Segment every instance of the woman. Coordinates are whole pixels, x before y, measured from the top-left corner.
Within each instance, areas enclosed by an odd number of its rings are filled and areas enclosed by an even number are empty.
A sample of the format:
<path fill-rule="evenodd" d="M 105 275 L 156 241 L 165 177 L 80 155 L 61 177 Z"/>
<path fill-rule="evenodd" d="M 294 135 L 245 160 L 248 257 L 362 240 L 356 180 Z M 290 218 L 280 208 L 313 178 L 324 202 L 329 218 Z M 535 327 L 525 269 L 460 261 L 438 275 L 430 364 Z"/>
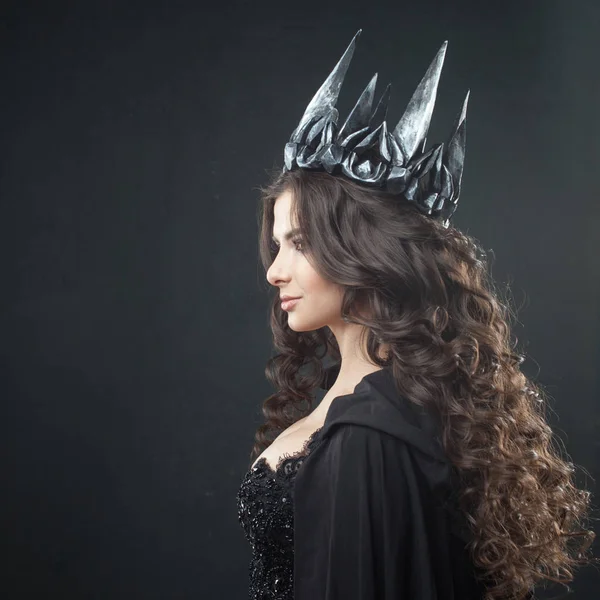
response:
<path fill-rule="evenodd" d="M 573 466 L 554 449 L 552 432 L 546 421 L 543 392 L 519 371 L 523 356 L 512 352 L 508 304 L 502 303 L 487 272 L 485 254 L 475 240 L 449 225 L 460 191 L 464 155 L 466 99 L 446 148 L 440 143 L 425 153 L 425 142 L 446 47 L 442 46 L 395 129 L 389 134 L 385 120 L 389 87 L 373 112 L 374 76 L 341 128 L 335 103 L 360 30 L 311 102 L 285 149 L 285 168 L 264 188 L 260 248 L 269 283 L 279 289 L 270 316 L 277 356 L 269 360 L 266 374 L 277 390 L 262 406 L 267 422 L 258 429 L 250 466 L 238 493 L 238 516 L 253 550 L 250 572 L 250 598 L 310 600 L 411 600 L 531 598 L 534 585 L 545 580 L 571 582 L 573 566 L 587 562 L 583 557 L 595 534 L 580 528 L 589 508 L 590 494 L 574 486 Z M 327 391 L 314 409 L 313 394 L 319 386 Z M 579 542 L 579 548 L 567 547 L 569 540 Z M 326 370 L 322 358 L 332 361 Z"/>

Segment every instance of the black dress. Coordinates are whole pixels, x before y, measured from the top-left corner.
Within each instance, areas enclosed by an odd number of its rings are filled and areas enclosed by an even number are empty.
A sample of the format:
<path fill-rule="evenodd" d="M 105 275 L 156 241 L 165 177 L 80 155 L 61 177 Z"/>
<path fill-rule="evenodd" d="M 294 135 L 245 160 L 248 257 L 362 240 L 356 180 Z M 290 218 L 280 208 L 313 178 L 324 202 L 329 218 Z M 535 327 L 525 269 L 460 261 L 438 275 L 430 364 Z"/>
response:
<path fill-rule="evenodd" d="M 439 441 L 439 429 L 432 416 L 399 395 L 390 369 L 386 367 L 364 377 L 350 394 L 336 397 L 329 407 L 324 425 L 314 433 L 299 452 L 283 458 L 274 472 L 263 458 L 246 474 L 238 493 L 238 517 L 252 548 L 250 568 L 250 599 L 259 600 L 482 600 L 484 592 L 465 548 L 470 537 L 464 519 L 456 507 L 452 470 Z M 333 381 L 339 367 L 335 365 L 328 374 L 326 390 Z"/>
<path fill-rule="evenodd" d="M 238 519 L 252 548 L 252 556 L 249 568 L 249 599 L 254 600 L 290 600 L 294 599 L 293 588 L 293 500 L 295 476 L 305 457 L 317 443 L 321 429 L 317 429 L 305 443 L 302 449 L 291 455 L 284 455 L 274 470 L 269 466 L 264 458 L 260 458 L 246 474 L 237 495 Z"/>

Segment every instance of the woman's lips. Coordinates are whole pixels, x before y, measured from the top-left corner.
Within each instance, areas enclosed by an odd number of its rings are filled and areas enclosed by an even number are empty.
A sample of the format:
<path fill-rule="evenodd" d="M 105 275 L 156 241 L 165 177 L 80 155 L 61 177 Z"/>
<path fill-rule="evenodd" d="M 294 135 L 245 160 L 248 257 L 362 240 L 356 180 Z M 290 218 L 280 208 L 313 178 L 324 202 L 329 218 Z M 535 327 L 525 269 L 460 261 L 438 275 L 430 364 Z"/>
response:
<path fill-rule="evenodd" d="M 301 298 L 295 298 L 282 302 L 280 307 L 284 310 L 288 310 L 294 307 L 296 304 L 300 299 Z"/>

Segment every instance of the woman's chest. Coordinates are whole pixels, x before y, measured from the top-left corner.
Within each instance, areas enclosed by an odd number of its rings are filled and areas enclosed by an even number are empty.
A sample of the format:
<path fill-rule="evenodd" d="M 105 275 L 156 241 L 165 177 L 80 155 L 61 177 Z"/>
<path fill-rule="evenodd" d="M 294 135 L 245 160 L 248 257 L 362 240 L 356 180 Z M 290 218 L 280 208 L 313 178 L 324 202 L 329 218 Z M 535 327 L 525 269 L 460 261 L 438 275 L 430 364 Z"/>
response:
<path fill-rule="evenodd" d="M 260 462 L 265 463 L 268 468 L 273 472 L 277 471 L 284 461 L 289 458 L 298 456 L 305 453 L 311 441 L 313 441 L 322 427 L 311 422 L 300 425 L 296 423 L 283 432 L 273 441 L 269 447 L 265 449 L 252 466 L 253 469 Z"/>

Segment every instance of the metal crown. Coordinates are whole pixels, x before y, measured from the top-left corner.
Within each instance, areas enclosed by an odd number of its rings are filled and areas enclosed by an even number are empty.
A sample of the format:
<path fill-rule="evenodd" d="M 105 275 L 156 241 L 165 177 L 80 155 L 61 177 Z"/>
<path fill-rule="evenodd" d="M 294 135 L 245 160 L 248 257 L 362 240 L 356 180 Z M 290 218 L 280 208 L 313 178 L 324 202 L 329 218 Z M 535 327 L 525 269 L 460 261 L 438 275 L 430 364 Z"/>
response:
<path fill-rule="evenodd" d="M 297 169 L 324 170 L 332 174 L 341 174 L 365 185 L 378 187 L 399 195 L 414 203 L 422 213 L 440 220 L 446 228 L 456 208 L 460 192 L 465 150 L 467 105 L 469 97 L 468 91 L 446 147 L 441 142 L 425 152 L 426 139 L 435 103 L 438 84 L 448 42 L 443 43 L 413 95 L 396 127 L 390 132 L 385 121 L 391 85 L 387 86 L 376 107 L 372 110 L 377 73 L 372 77 L 342 126 L 338 127 L 339 113 L 335 107 L 341 87 L 355 49 L 356 41 L 362 30 L 358 30 L 338 63 L 311 100 L 285 148 L 284 155 L 284 171 Z"/>

